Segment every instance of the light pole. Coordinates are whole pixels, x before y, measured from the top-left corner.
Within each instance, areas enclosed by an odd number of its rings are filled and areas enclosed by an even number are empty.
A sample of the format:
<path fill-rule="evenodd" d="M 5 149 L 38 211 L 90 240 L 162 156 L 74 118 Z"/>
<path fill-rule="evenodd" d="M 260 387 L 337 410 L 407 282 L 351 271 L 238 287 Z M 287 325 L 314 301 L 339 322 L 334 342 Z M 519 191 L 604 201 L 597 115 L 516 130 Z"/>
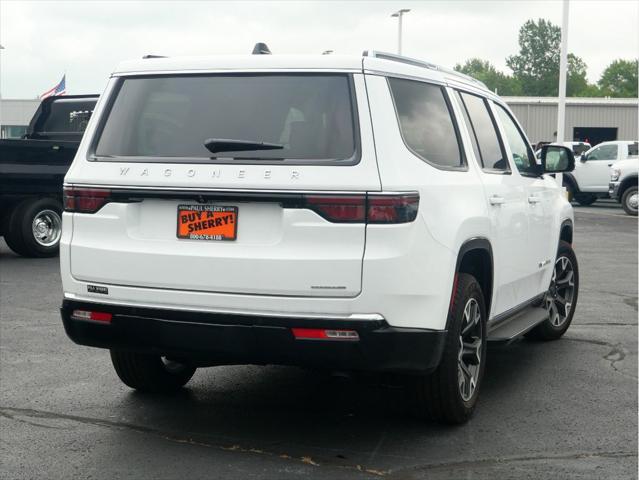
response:
<path fill-rule="evenodd" d="M 569 0 L 563 0 L 562 24 L 561 37 L 560 63 L 559 76 L 558 101 L 557 134 L 556 142 L 561 143 L 565 141 L 565 115 L 566 93 L 567 59 L 568 26 L 569 22 Z M 560 173 L 556 175 L 556 182 L 561 186 L 563 182 L 563 175 Z"/>
<path fill-rule="evenodd" d="M 392 14 L 391 17 L 397 17 L 398 19 L 398 54 L 401 55 L 402 51 L 402 19 L 404 14 L 410 12 L 410 9 L 400 9 L 400 10 Z"/>
<path fill-rule="evenodd" d="M 2 105 L 0 104 L 0 138 L 3 138 L 2 131 Z M 2 98 L 1 89 L 1 74 L 2 70 L 1 66 L 1 54 L 0 57 L 0 101 L 1 103 Z M 1 45 L 0 46 L 0 50 L 4 50 L 6 48 Z"/>

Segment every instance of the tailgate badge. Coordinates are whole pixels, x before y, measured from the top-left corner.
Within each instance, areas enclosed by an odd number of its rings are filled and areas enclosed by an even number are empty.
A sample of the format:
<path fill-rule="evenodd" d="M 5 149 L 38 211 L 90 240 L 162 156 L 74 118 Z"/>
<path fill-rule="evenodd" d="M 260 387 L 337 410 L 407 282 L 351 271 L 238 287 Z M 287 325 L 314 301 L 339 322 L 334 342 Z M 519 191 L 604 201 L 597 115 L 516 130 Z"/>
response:
<path fill-rule="evenodd" d="M 87 285 L 87 290 L 89 293 L 93 293 L 102 294 L 108 295 L 108 288 L 103 286 L 89 285 Z"/>

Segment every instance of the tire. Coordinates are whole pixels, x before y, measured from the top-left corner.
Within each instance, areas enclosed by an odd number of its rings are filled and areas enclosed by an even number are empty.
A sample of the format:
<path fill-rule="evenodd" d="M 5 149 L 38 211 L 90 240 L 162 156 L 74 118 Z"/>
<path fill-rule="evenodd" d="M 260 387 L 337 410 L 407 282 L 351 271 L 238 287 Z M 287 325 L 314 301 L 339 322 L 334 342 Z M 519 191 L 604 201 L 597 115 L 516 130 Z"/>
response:
<path fill-rule="evenodd" d="M 621 199 L 621 203 L 624 210 L 628 215 L 637 216 L 638 212 L 637 203 L 637 197 L 638 187 L 635 185 L 627 188 L 624 192 Z"/>
<path fill-rule="evenodd" d="M 111 360 L 117 374 L 121 381 L 131 388 L 148 393 L 164 393 L 176 391 L 183 387 L 191 379 L 197 368 L 188 365 L 166 360 L 159 356 L 119 350 L 111 350 Z"/>
<path fill-rule="evenodd" d="M 431 375 L 416 378 L 413 385 L 416 401 L 416 412 L 419 417 L 429 418 L 438 422 L 452 425 L 465 423 L 472 415 L 476 405 L 485 368 L 486 336 L 486 312 L 484 299 L 480 285 L 471 274 L 459 273 L 453 301 L 448 316 L 448 331 L 440 364 Z M 460 356 L 462 327 L 470 326 L 468 339 L 474 338 L 475 349 L 465 357 Z M 469 366 L 464 366 L 474 380 L 474 388 L 463 371 L 460 363 L 462 358 L 467 362 L 476 364 Z M 460 374 L 465 379 L 463 383 Z"/>
<path fill-rule="evenodd" d="M 559 339 L 568 329 L 572 321 L 577 304 L 579 287 L 579 273 L 577 259 L 571 245 L 565 241 L 561 241 L 558 249 L 557 258 L 555 262 L 551 283 L 543 301 L 545 308 L 549 310 L 549 318 L 527 333 L 526 337 L 531 339 L 547 341 Z M 565 261 L 569 262 L 570 271 L 572 271 L 571 280 L 563 288 L 559 286 L 559 282 L 563 282 L 567 275 L 568 265 Z M 570 305 L 569 311 L 561 305 Z M 568 291 L 572 284 L 572 294 Z M 558 276 L 560 281 L 555 283 Z M 560 298 L 565 302 L 559 301 Z"/>
<path fill-rule="evenodd" d="M 593 194 L 581 193 L 574 195 L 574 199 L 581 205 L 584 206 L 588 206 L 593 204 L 597 200 L 597 196 Z"/>
<path fill-rule="evenodd" d="M 49 257 L 56 256 L 59 251 L 59 245 L 62 229 L 62 206 L 59 201 L 53 198 L 28 198 L 15 206 L 8 218 L 5 235 L 6 244 L 16 253 L 26 257 Z"/>
<path fill-rule="evenodd" d="M 575 195 L 574 188 L 571 183 L 565 183 L 565 181 L 563 185 L 566 189 L 568 197 L 568 201 L 571 202 L 574 200 Z"/>

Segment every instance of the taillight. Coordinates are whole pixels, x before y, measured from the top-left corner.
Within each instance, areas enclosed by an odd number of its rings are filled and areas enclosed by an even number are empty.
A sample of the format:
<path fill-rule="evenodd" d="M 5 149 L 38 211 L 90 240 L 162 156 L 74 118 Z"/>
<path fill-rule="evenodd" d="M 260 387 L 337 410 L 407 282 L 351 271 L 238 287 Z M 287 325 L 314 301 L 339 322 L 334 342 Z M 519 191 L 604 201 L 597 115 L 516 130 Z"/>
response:
<path fill-rule="evenodd" d="M 387 224 L 406 223 L 414 221 L 417 214 L 419 203 L 419 193 L 408 193 L 406 194 L 399 194 L 385 195 L 369 194 L 367 205 L 367 223 L 372 224 Z"/>
<path fill-rule="evenodd" d="M 361 223 L 365 221 L 365 216 L 366 210 L 365 205 L 366 199 L 365 195 L 341 196 L 319 195 L 305 196 L 307 208 L 311 209 L 329 221 L 339 223 Z"/>
<path fill-rule="evenodd" d="M 405 223 L 415 221 L 419 204 L 419 193 L 413 192 L 402 194 L 321 195 L 323 194 L 305 196 L 304 206 L 314 211 L 326 219 L 334 223 L 357 223 L 384 224 Z"/>
<path fill-rule="evenodd" d="M 292 332 L 295 338 L 299 340 L 336 340 L 359 341 L 359 336 L 356 330 L 336 329 L 322 329 L 300 328 L 292 328 Z"/>
<path fill-rule="evenodd" d="M 69 212 L 88 213 L 95 213 L 111 200 L 111 192 L 109 189 L 89 188 L 64 187 L 64 209 Z"/>
<path fill-rule="evenodd" d="M 101 312 L 82 310 L 74 310 L 71 315 L 72 318 L 78 320 L 84 320 L 100 322 L 105 323 L 110 323 L 112 319 L 112 314 L 105 312 Z"/>

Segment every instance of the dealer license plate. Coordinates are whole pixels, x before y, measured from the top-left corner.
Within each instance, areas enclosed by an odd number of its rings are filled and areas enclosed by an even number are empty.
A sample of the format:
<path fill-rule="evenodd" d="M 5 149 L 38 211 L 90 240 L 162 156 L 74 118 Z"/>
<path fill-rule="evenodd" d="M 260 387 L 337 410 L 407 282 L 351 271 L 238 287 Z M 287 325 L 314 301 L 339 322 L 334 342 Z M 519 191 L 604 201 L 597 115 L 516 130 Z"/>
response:
<path fill-rule="evenodd" d="M 232 241 L 236 239 L 237 231 L 238 207 L 230 206 L 204 205 L 197 204 L 195 205 L 178 205 L 177 214 L 177 237 L 181 239 L 206 240 L 221 240 Z"/>

